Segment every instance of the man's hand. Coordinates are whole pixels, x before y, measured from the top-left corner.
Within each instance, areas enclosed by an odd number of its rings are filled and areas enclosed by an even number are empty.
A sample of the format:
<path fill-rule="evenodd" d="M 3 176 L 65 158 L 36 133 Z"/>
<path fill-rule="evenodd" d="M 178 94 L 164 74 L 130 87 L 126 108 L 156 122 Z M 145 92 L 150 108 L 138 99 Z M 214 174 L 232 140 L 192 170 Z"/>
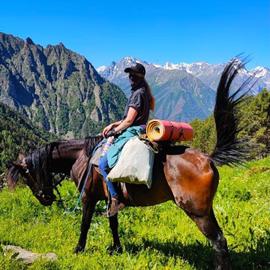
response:
<path fill-rule="evenodd" d="M 112 137 L 110 136 L 115 136 L 117 133 L 114 128 L 112 129 L 106 133 L 105 138 Z"/>
<path fill-rule="evenodd" d="M 107 138 L 105 137 L 107 137 L 107 133 L 113 128 L 113 123 L 109 125 L 104 128 L 102 132 L 103 137 Z"/>

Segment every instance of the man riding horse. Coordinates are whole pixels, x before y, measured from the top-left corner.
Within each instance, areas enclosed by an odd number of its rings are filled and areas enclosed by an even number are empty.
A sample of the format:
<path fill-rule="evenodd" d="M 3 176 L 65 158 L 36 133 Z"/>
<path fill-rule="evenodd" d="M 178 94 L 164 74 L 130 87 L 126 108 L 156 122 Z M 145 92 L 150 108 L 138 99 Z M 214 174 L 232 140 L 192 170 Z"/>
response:
<path fill-rule="evenodd" d="M 131 95 L 128 100 L 125 110 L 123 120 L 115 122 L 111 124 L 104 128 L 102 135 L 107 138 L 107 144 L 109 147 L 112 142 L 116 147 L 105 149 L 109 152 L 103 154 L 99 162 L 99 167 L 102 174 L 105 180 L 110 194 L 111 200 L 110 207 L 108 211 L 108 216 L 113 216 L 117 214 L 118 210 L 124 208 L 124 203 L 119 201 L 119 197 L 117 190 L 116 183 L 113 183 L 108 180 L 108 170 L 116 163 L 116 159 L 112 162 L 108 161 L 108 157 L 110 158 L 111 151 L 116 151 L 120 152 L 123 145 L 121 138 L 126 138 L 125 133 L 127 134 L 126 128 L 130 130 L 132 126 L 138 133 L 145 131 L 145 126 L 148 120 L 150 110 L 154 111 L 154 98 L 152 94 L 149 86 L 145 79 L 146 72 L 144 66 L 138 62 L 136 65 L 125 69 L 124 71 L 129 74 L 129 78 L 131 86 Z M 121 137 L 113 142 L 113 137 L 121 132 L 123 133 Z"/>
<path fill-rule="evenodd" d="M 121 193 L 125 200 L 125 206 L 150 206 L 171 200 L 189 216 L 196 224 L 199 229 L 212 244 L 215 257 L 216 269 L 232 269 L 226 239 L 215 217 L 213 206 L 213 201 L 219 182 L 219 174 L 216 165 L 236 165 L 246 160 L 249 146 L 244 140 L 239 139 L 238 134 L 240 130 L 237 109 L 246 96 L 247 92 L 242 93 L 243 88 L 251 81 L 249 79 L 231 94 L 230 89 L 233 81 L 244 65 L 240 60 L 234 59 L 226 65 L 220 79 L 216 94 L 216 100 L 214 114 L 217 138 L 216 145 L 213 151 L 210 155 L 202 153 L 198 150 L 180 146 L 166 146 L 160 154 L 155 156 L 152 178 L 153 182 L 150 190 L 145 185 L 121 184 Z M 108 194 L 105 181 L 96 168 L 91 166 L 90 173 L 85 175 L 83 170 L 78 170 L 81 160 L 90 159 L 96 146 L 104 138 L 100 136 L 94 136 L 83 140 L 60 141 L 51 143 L 26 156 L 22 156 L 10 166 L 8 174 L 8 183 L 10 187 L 15 187 L 20 173 L 35 196 L 43 205 L 51 205 L 56 199 L 54 191 L 59 183 L 54 179 L 53 174 L 58 173 L 72 174 L 75 184 L 81 188 L 79 184 L 81 180 L 86 184 L 82 194 L 83 210 L 80 237 L 74 252 L 82 252 L 85 248 L 88 232 L 97 202 L 101 200 L 108 200 Z M 111 125 L 104 129 L 104 136 L 111 136 L 129 127 L 136 121 L 140 119 L 136 124 L 144 124 L 149 115 L 137 110 L 137 99 L 149 97 L 149 107 L 153 108 L 154 103 L 144 78 L 145 72 L 141 66 L 137 64 L 137 68 L 127 69 L 131 80 L 134 91 L 128 103 L 124 120 Z M 118 223 L 117 212 L 120 207 L 116 197 L 114 205 L 110 210 L 109 222 L 113 237 L 112 251 L 122 252 L 122 249 L 118 232 Z M 110 190 L 112 196 L 114 196 L 113 190 Z"/>

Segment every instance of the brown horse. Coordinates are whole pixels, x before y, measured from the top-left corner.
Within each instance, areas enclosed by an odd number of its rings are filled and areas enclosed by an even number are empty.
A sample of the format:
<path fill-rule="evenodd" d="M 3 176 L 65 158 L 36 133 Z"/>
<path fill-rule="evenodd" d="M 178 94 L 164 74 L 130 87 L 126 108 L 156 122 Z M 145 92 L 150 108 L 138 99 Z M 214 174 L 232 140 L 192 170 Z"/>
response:
<path fill-rule="evenodd" d="M 236 108 L 246 95 L 240 93 L 246 84 L 242 85 L 234 94 L 230 95 L 230 86 L 237 73 L 245 65 L 234 59 L 225 67 L 218 86 L 214 113 L 217 133 L 217 141 L 215 149 L 211 155 L 207 155 L 197 150 L 181 146 L 163 145 L 163 149 L 155 158 L 153 173 L 153 184 L 151 189 L 141 185 L 121 184 L 119 188 L 122 194 L 122 199 L 127 206 L 150 206 L 172 200 L 195 222 L 200 230 L 210 241 L 214 248 L 217 269 L 230 269 L 230 261 L 226 240 L 219 226 L 214 214 L 212 204 L 219 180 L 219 175 L 215 163 L 220 165 L 224 164 L 235 165 L 245 161 L 247 145 L 236 138 L 239 131 Z M 107 200 L 108 194 L 105 182 L 94 166 L 87 166 L 94 147 L 102 138 L 97 136 L 82 140 L 61 141 L 49 144 L 42 148 L 38 149 L 26 157 L 22 156 L 9 168 L 8 179 L 9 186 L 15 186 L 19 175 L 21 174 L 37 199 L 44 205 L 51 205 L 56 199 L 54 190 L 59 182 L 54 181 L 53 173 L 59 173 L 70 174 L 81 191 L 84 182 L 83 197 L 83 211 L 80 237 L 75 252 L 84 251 L 87 235 L 96 204 L 99 200 Z M 113 243 L 112 250 L 121 252 L 121 246 L 118 234 L 118 220 L 116 216 L 108 218 L 113 237 Z"/>

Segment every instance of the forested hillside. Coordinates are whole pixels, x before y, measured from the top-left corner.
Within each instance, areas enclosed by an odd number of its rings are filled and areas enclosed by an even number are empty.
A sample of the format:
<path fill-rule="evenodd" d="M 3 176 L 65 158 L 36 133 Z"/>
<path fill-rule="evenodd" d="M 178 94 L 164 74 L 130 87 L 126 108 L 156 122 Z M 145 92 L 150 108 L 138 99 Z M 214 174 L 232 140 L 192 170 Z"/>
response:
<path fill-rule="evenodd" d="M 240 106 L 238 114 L 240 121 L 241 132 L 239 134 L 239 138 L 246 138 L 252 148 L 251 158 L 261 158 L 266 156 L 270 154 L 270 92 L 265 89 L 256 96 L 252 96 L 248 97 L 244 103 Z M 203 152 L 210 153 L 213 149 L 215 145 L 216 137 L 216 132 L 215 127 L 214 120 L 213 116 L 211 116 L 205 120 L 201 120 L 197 119 L 191 122 L 191 124 L 195 130 L 195 134 L 193 142 L 191 143 L 193 147 L 201 149 Z"/>
<path fill-rule="evenodd" d="M 16 160 L 19 151 L 28 151 L 35 148 L 40 145 L 52 140 L 56 139 L 56 136 L 41 129 L 35 126 L 26 118 L 14 111 L 4 104 L 0 103 L 0 174 L 4 171 L 6 167 L 6 163 L 10 160 Z"/>

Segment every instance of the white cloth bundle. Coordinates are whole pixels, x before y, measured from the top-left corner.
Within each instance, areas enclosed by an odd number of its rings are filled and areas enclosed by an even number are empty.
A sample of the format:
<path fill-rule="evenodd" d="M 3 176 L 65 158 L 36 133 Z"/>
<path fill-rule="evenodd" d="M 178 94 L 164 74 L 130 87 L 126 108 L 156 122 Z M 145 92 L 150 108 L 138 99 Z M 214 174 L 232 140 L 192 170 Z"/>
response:
<path fill-rule="evenodd" d="M 146 184 L 148 188 L 151 188 L 152 180 L 152 172 L 154 160 L 154 153 L 151 148 L 142 141 L 137 137 L 134 137 L 127 142 L 124 146 L 120 155 L 119 159 L 116 164 L 113 168 L 108 175 L 108 179 L 113 182 L 125 182 L 133 184 Z"/>

